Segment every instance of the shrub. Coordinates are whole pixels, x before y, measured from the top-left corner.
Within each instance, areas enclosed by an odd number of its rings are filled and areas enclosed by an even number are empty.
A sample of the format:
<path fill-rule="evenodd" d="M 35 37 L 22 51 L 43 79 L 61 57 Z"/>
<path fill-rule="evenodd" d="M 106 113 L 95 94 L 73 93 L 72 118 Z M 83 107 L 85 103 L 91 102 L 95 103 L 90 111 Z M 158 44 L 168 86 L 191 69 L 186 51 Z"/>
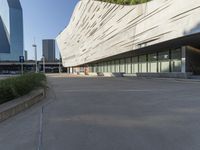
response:
<path fill-rule="evenodd" d="M 44 87 L 46 82 L 46 76 L 43 74 L 37 73 L 39 74 L 33 73 L 29 74 L 26 74 L 21 76 L 15 77 L 10 78 L 3 80 L 0 81 L 0 104 L 2 104 L 3 103 L 19 97 L 27 94 L 33 90 L 40 87 Z"/>

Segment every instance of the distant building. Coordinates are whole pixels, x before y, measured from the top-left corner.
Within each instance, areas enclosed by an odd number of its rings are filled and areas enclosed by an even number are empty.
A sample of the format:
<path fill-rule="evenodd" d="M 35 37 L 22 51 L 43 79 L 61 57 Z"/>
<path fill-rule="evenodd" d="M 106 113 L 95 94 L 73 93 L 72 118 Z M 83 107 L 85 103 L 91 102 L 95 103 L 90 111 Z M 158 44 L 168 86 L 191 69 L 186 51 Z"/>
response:
<path fill-rule="evenodd" d="M 23 38 L 23 14 L 21 5 L 19 0 L 0 0 L 0 61 L 17 61 L 19 60 L 19 56 L 23 56 L 23 47 L 24 43 Z"/>
<path fill-rule="evenodd" d="M 24 58 L 26 62 L 28 59 L 28 51 L 26 49 L 24 52 Z"/>
<path fill-rule="evenodd" d="M 46 61 L 50 62 L 54 62 L 55 60 L 55 40 L 53 39 L 45 39 L 47 40 L 43 40 L 42 44 L 43 42 L 43 56 L 44 56 Z"/>

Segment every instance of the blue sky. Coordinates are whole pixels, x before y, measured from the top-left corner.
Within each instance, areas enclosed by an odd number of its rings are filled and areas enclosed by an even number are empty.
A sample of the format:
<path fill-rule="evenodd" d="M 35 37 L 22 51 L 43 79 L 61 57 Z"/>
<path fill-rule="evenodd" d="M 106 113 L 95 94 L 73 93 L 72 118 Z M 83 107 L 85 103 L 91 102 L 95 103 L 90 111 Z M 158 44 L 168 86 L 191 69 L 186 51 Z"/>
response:
<path fill-rule="evenodd" d="M 40 59 L 42 55 L 42 39 L 47 39 L 56 38 L 56 37 L 65 27 L 68 23 L 70 19 L 73 12 L 75 6 L 79 0 L 20 0 L 23 9 L 24 19 L 24 49 L 29 51 L 28 52 L 28 58 L 30 59 L 34 59 L 34 51 L 32 47 L 33 42 L 35 36 L 35 40 L 38 47 L 38 59 Z M 58 55 L 58 48 L 57 50 L 57 57 Z"/>

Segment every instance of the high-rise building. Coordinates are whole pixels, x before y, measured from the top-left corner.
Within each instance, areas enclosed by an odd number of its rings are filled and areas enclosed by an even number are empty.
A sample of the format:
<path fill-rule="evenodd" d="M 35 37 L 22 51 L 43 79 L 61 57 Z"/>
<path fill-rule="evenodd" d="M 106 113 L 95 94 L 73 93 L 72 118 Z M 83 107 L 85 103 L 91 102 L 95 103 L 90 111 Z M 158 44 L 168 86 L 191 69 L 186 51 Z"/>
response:
<path fill-rule="evenodd" d="M 21 5 L 19 0 L 0 0 L 0 61 L 15 61 L 19 60 L 19 56 L 23 56 L 24 41 L 23 40 L 23 14 Z"/>
<path fill-rule="evenodd" d="M 46 61 L 52 62 L 55 61 L 55 40 L 53 39 L 46 39 L 42 41 L 43 45 L 43 56 L 44 56 Z"/>

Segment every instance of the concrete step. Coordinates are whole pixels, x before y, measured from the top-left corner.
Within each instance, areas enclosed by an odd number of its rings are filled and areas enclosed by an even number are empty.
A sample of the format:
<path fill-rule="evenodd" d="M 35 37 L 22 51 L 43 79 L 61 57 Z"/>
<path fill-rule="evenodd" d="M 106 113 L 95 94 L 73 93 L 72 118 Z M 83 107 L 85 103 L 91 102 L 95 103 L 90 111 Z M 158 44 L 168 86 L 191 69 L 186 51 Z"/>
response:
<path fill-rule="evenodd" d="M 128 74 L 124 74 L 124 77 L 142 77 L 157 78 L 174 78 L 187 79 L 191 77 L 192 75 L 192 73 L 184 73 L 174 72 L 172 73 L 142 73 Z"/>
<path fill-rule="evenodd" d="M 189 79 L 196 79 L 200 80 L 200 75 L 192 75 L 194 76 L 190 76 Z"/>

